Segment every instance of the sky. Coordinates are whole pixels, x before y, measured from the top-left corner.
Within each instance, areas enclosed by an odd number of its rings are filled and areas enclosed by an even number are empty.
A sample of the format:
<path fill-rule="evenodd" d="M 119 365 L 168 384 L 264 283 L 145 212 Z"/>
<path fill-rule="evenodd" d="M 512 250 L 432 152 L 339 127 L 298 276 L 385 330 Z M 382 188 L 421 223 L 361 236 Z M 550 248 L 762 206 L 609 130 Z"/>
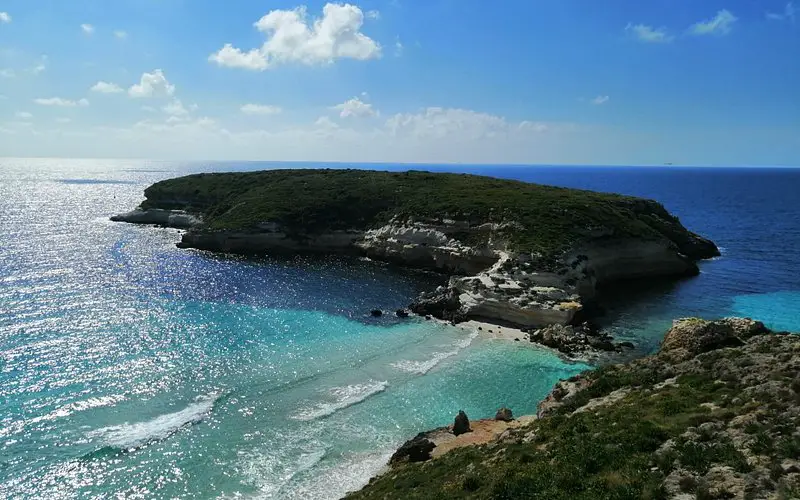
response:
<path fill-rule="evenodd" d="M 359 0 L 351 3 L 269 0 L 0 0 L 0 157 L 152 158 L 156 159 L 456 163 L 646 165 L 743 165 L 800 166 L 800 0 L 503 0 Z"/>

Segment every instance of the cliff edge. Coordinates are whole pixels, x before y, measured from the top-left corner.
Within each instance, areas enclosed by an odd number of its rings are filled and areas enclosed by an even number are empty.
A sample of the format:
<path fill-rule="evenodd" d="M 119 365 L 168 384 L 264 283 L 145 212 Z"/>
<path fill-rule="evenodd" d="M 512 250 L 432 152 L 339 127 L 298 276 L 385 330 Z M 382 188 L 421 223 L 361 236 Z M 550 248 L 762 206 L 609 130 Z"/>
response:
<path fill-rule="evenodd" d="M 353 254 L 412 267 L 451 274 L 450 284 L 422 297 L 411 307 L 417 313 L 457 321 L 475 317 L 528 328 L 573 323 L 601 285 L 620 280 L 664 276 L 685 276 L 699 273 L 695 261 L 720 255 L 716 245 L 690 231 L 656 201 L 471 175 L 447 173 L 301 169 L 238 173 L 199 174 L 158 182 L 145 190 L 146 199 L 138 210 L 111 218 L 118 221 L 164 225 L 188 229 L 178 246 L 221 252 L 252 254 L 311 252 Z"/>

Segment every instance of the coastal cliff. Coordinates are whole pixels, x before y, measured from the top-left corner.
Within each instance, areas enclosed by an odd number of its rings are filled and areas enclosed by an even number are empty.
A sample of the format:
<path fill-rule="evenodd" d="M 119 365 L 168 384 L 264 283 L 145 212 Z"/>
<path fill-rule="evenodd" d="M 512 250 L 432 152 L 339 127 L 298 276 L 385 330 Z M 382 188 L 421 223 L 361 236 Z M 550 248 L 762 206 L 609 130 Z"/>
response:
<path fill-rule="evenodd" d="M 545 186 L 464 174 L 301 169 L 240 173 L 200 174 L 155 183 L 145 191 L 146 199 L 138 210 L 112 218 L 126 222 L 164 225 L 188 229 L 178 246 L 220 252 L 255 254 L 311 252 L 350 254 L 451 275 L 448 285 L 420 297 L 411 307 L 414 312 L 454 321 L 477 318 L 529 328 L 576 322 L 602 286 L 620 280 L 667 276 L 692 276 L 699 272 L 695 261 L 720 255 L 714 243 L 689 231 L 659 203 L 646 199 Z"/>
<path fill-rule="evenodd" d="M 593 499 L 615 498 L 710 499 L 800 499 L 800 335 L 770 332 L 761 322 L 736 317 L 713 321 L 690 318 L 675 321 L 657 354 L 625 364 L 605 366 L 559 382 L 539 405 L 537 414 L 509 421 L 512 412 L 502 408 L 495 419 L 472 423 L 472 432 L 456 431 L 452 426 L 421 433 L 401 447 L 392 459 L 390 469 L 347 499 L 499 498 Z"/>

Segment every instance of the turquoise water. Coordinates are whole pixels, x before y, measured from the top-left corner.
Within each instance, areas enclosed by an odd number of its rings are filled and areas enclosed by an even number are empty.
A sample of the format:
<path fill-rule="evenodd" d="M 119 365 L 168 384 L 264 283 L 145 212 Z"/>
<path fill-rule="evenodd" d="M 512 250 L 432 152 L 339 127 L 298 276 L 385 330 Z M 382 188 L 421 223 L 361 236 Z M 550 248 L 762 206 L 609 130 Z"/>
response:
<path fill-rule="evenodd" d="M 139 204 L 143 189 L 154 181 L 192 171 L 263 168 L 259 165 L 40 160 L 0 160 L 0 473 L 0 496 L 54 498 L 125 496 L 147 498 L 336 498 L 368 481 L 398 445 L 421 430 L 447 424 L 461 408 L 473 418 L 491 416 L 499 406 L 510 406 L 516 414 L 531 413 L 555 381 L 581 371 L 585 366 L 566 363 L 548 351 L 524 345 L 484 340 L 461 329 L 422 320 L 373 319 L 366 313 L 377 306 L 389 311 L 406 305 L 415 294 L 440 282 L 438 277 L 401 271 L 372 262 L 331 259 L 243 259 L 175 249 L 178 231 L 110 223 L 108 216 Z M 702 264 L 703 275 L 692 280 L 607 290 L 605 325 L 619 337 L 636 341 L 640 354 L 654 349 L 673 317 L 751 315 L 781 329 L 800 330 L 800 282 L 788 269 L 797 269 L 800 216 L 788 189 L 796 176 L 760 186 L 751 179 L 725 181 L 725 173 L 705 173 L 690 183 L 676 178 L 674 189 L 660 178 L 615 169 L 578 175 L 571 169 L 495 169 L 487 173 L 661 198 L 690 227 L 717 240 L 724 247 L 723 258 Z M 762 189 L 747 212 L 738 212 L 744 192 Z M 762 248 L 773 230 L 781 231 L 782 239 Z M 702 182 L 724 187 L 711 192 Z"/>

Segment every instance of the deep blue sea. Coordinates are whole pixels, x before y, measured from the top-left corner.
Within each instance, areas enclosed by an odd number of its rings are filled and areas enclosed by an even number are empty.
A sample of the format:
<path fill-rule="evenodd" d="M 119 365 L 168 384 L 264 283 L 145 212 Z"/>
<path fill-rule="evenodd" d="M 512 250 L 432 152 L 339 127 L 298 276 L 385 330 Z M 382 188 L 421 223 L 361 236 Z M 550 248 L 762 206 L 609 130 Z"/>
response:
<path fill-rule="evenodd" d="M 421 430 L 449 423 L 460 408 L 474 418 L 492 416 L 499 406 L 510 406 L 516 414 L 532 413 L 555 381 L 585 369 L 533 346 L 481 339 L 461 329 L 418 320 L 370 319 L 365 313 L 374 308 L 394 309 L 408 304 L 418 291 L 434 286 L 437 278 L 355 260 L 319 259 L 245 259 L 177 249 L 178 231 L 108 222 L 108 216 L 136 207 L 149 183 L 192 172 L 260 169 L 294 165 L 270 163 L 199 163 L 81 160 L 0 160 L 0 498 L 335 498 L 366 483 L 399 444 Z M 642 196 L 659 200 L 693 230 L 713 239 L 722 249 L 722 257 L 702 264 L 702 275 L 678 282 L 655 282 L 606 290 L 604 323 L 617 337 L 636 341 L 640 354 L 654 350 L 673 318 L 692 315 L 715 317 L 735 314 L 755 317 L 778 329 L 800 330 L 800 169 L 540 167 L 358 165 L 363 168 L 448 170 Z"/>

